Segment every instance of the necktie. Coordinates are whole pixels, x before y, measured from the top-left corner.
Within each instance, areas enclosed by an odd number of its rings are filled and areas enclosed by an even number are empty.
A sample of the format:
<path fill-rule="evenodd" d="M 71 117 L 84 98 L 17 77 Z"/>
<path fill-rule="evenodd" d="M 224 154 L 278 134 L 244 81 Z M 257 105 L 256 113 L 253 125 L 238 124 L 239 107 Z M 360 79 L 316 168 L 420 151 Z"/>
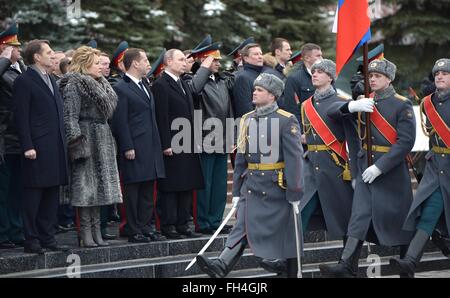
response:
<path fill-rule="evenodd" d="M 146 96 L 148 99 L 148 95 L 146 91 L 142 81 L 140 81 L 139 84 L 140 87 L 143 92 Z"/>
<path fill-rule="evenodd" d="M 184 89 L 180 78 L 179 80 L 178 78 L 177 83 L 181 89 L 184 94 L 186 94 L 185 90 Z"/>

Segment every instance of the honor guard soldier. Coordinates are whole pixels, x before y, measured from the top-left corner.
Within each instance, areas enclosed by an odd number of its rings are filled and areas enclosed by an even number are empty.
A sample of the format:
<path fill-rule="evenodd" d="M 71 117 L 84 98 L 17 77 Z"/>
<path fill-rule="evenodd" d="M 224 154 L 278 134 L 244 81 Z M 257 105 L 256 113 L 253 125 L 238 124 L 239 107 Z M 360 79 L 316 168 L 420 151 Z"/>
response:
<path fill-rule="evenodd" d="M 372 61 L 369 65 L 368 70 L 371 88 L 374 92 L 374 98 L 365 98 L 341 106 L 333 111 L 334 117 L 343 116 L 355 112 L 354 107 L 361 107 L 363 111 L 367 105 L 367 112 L 373 107 L 370 126 L 371 138 L 371 147 L 373 164 L 368 167 L 367 156 L 367 135 L 362 135 L 366 124 L 359 120 L 360 136 L 363 141 L 363 149 L 358 152 L 357 158 L 358 170 L 352 208 L 352 213 L 349 224 L 346 243 L 340 261 L 336 266 L 326 265 L 320 265 L 321 274 L 326 277 L 353 277 L 357 275 L 359 257 L 364 240 L 387 246 L 401 246 L 401 255 L 412 237 L 412 233 L 402 229 L 405 220 L 413 199 L 411 180 L 406 160 L 415 142 L 415 118 L 411 102 L 406 98 L 397 94 L 391 83 L 395 79 L 396 65 L 386 59 Z"/>
<path fill-rule="evenodd" d="M 302 215 L 302 223 L 303 231 L 307 230 L 310 222 L 318 222 L 310 219 L 317 213 L 319 226 L 314 225 L 313 230 L 325 229 L 332 239 L 345 238 L 351 213 L 353 193 L 352 182 L 357 173 L 356 158 L 357 153 L 360 148 L 359 140 L 354 119 L 345 119 L 341 117 L 334 119 L 328 116 L 328 110 L 334 105 L 341 105 L 347 102 L 347 99 L 338 95 L 332 85 L 335 80 L 336 67 L 333 61 L 325 59 L 315 63 L 312 67 L 312 83 L 315 89 L 315 94 L 302 103 L 301 110 L 303 134 L 308 148 L 304 156 L 304 192 L 300 208 Z M 262 267 L 269 271 L 279 273 L 284 266 L 282 260 L 264 260 L 260 261 Z M 350 159 L 345 145 L 349 146 Z"/>
<path fill-rule="evenodd" d="M 305 186 L 303 199 L 301 204 L 303 227 L 306 231 L 310 219 L 316 210 L 321 210 L 323 223 L 331 238 L 341 238 L 345 236 L 351 212 L 353 194 L 352 181 L 356 176 L 357 171 L 356 158 L 357 153 L 360 148 L 359 140 L 356 128 L 356 122 L 339 117 L 335 120 L 328 115 L 328 110 L 334 105 L 342 105 L 349 100 L 339 95 L 338 96 L 331 83 L 335 80 L 336 67 L 333 61 L 324 59 L 312 66 L 312 83 L 316 89 L 314 95 L 305 101 L 301 106 L 302 120 L 302 125 L 308 150 L 305 155 Z M 347 145 L 349 149 L 350 157 L 347 151 Z"/>
<path fill-rule="evenodd" d="M 414 277 L 415 270 L 420 261 L 424 248 L 435 228 L 440 223 L 446 231 L 450 231 L 450 184 L 450 101 L 450 59 L 438 59 L 435 64 L 432 71 L 437 91 L 433 94 L 426 96 L 421 103 L 421 115 L 426 114 L 426 120 L 421 123 L 424 133 L 429 136 L 430 150 L 425 157 L 426 163 L 424 174 L 416 193 L 415 197 L 404 226 L 406 230 L 416 231 L 411 241 L 405 256 L 401 259 L 394 258 L 390 260 L 390 264 L 395 266 L 397 272 L 408 277 Z M 444 247 L 438 248 L 449 250 L 443 242 Z"/>
<path fill-rule="evenodd" d="M 240 131 L 238 141 L 238 150 L 233 179 L 233 200 L 239 200 L 237 206 L 237 221 L 227 240 L 225 247 L 217 260 L 210 260 L 202 255 L 197 255 L 197 262 L 201 270 L 212 277 L 225 277 L 232 269 L 248 244 L 255 256 L 263 258 L 287 259 L 288 277 L 295 277 L 297 272 L 296 258 L 297 254 L 294 220 L 293 206 L 298 207 L 299 201 L 302 195 L 301 178 L 301 162 L 302 148 L 300 144 L 300 133 L 299 124 L 294 115 L 279 109 L 276 100 L 281 94 L 284 86 L 283 82 L 274 75 L 263 73 L 254 82 L 253 102 L 256 106 L 255 110 L 246 114 L 241 118 Z"/>

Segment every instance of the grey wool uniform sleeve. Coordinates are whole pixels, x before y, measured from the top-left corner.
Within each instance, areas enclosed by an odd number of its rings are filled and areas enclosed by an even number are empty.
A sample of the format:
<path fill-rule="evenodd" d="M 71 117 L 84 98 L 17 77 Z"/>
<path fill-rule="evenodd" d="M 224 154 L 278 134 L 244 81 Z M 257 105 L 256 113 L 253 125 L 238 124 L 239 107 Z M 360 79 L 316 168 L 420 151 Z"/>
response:
<path fill-rule="evenodd" d="M 208 80 L 208 79 L 212 72 L 207 68 L 203 67 L 200 67 L 195 74 L 190 82 L 190 84 L 188 84 L 192 90 L 192 93 L 196 94 L 200 94 Z"/>
<path fill-rule="evenodd" d="M 294 115 L 291 115 L 285 124 L 282 129 L 281 134 L 282 147 L 285 165 L 284 174 L 286 181 L 286 199 L 289 201 L 297 201 L 301 199 L 303 190 L 301 175 L 302 161 L 301 157 L 303 154 L 303 150 L 301 144 L 301 133 L 299 123 Z"/>
<path fill-rule="evenodd" d="M 240 192 L 245 176 L 247 172 L 247 161 L 246 161 L 243 153 L 237 153 L 236 156 L 235 162 L 235 166 L 233 176 L 232 196 L 234 197 L 238 197 L 240 196 Z"/>

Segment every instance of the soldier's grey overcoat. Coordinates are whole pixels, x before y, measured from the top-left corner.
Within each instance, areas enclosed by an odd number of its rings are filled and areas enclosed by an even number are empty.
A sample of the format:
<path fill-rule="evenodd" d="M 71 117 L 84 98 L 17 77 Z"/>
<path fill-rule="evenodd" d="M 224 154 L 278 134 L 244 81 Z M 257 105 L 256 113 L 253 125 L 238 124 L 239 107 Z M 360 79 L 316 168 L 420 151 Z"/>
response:
<path fill-rule="evenodd" d="M 245 142 L 245 153 L 237 153 L 233 181 L 233 196 L 240 196 L 237 214 L 237 222 L 229 236 L 226 244 L 229 248 L 234 246 L 245 237 L 250 247 L 255 255 L 262 258 L 296 258 L 296 250 L 294 217 L 290 201 L 296 201 L 300 200 L 302 193 L 301 181 L 300 176 L 302 148 L 300 144 L 300 132 L 298 123 L 295 116 L 280 109 L 277 109 L 270 114 L 258 117 L 255 111 L 246 114 L 241 122 L 249 126 L 246 134 L 248 137 Z M 278 170 L 251 170 L 247 168 L 248 163 L 274 163 L 285 161 L 284 176 L 286 191 L 278 185 Z M 266 140 L 271 150 L 264 153 L 264 146 L 253 146 L 257 143 Z M 277 147 L 280 151 L 276 155 Z M 272 154 L 273 158 L 268 158 Z"/>
<path fill-rule="evenodd" d="M 439 188 L 441 190 L 444 201 L 445 221 L 447 231 L 450 231 L 450 154 L 438 154 L 431 150 L 425 155 L 426 163 L 423 177 L 416 192 L 413 203 L 409 212 L 405 225 L 405 229 L 415 231 L 421 212 L 421 204 L 430 197 L 433 192 Z M 437 111 L 446 124 L 450 127 L 450 92 L 447 92 L 444 96 L 438 97 L 436 93 L 432 97 L 432 102 Z M 434 132 L 430 137 L 430 150 L 433 146 L 446 147 L 441 138 Z M 426 127 L 432 127 L 428 119 Z"/>

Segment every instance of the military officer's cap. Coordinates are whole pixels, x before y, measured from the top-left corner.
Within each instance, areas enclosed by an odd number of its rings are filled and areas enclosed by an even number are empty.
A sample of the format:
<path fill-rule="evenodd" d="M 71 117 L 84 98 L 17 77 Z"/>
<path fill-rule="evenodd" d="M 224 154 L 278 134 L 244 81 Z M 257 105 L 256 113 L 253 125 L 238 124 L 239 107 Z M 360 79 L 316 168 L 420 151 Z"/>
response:
<path fill-rule="evenodd" d="M 18 28 L 17 23 L 14 22 L 4 31 L 0 33 L 0 44 L 4 44 L 14 46 L 20 46 L 21 44 L 18 39 L 17 34 L 18 36 Z"/>
<path fill-rule="evenodd" d="M 376 59 L 369 63 L 368 70 L 369 74 L 373 72 L 380 73 L 384 75 L 390 79 L 392 82 L 395 78 L 397 68 L 395 64 L 386 59 Z"/>
<path fill-rule="evenodd" d="M 164 69 L 164 57 L 166 53 L 166 49 L 163 49 L 156 61 L 152 64 L 152 68 L 148 74 L 147 73 L 147 77 L 157 77 Z"/>
<path fill-rule="evenodd" d="M 291 57 L 288 61 L 292 62 L 293 65 L 294 63 L 294 65 L 302 59 L 302 51 L 297 51 L 293 53 Z"/>
<path fill-rule="evenodd" d="M 272 94 L 278 99 L 281 95 L 282 94 L 284 89 L 284 85 L 283 81 L 274 75 L 267 73 L 261 73 L 255 80 L 253 85 L 254 87 L 258 86 L 263 88 L 265 89 Z"/>
<path fill-rule="evenodd" d="M 112 59 L 112 64 L 116 66 L 123 60 L 124 55 L 126 51 L 129 47 L 128 43 L 126 41 L 122 41 L 119 45 L 114 52 Z"/>
<path fill-rule="evenodd" d="M 370 51 L 368 53 L 368 59 L 369 63 L 372 61 L 377 59 L 380 60 L 384 59 L 384 44 L 381 44 L 379 45 Z M 363 62 L 363 56 L 362 56 L 355 59 L 359 62 Z"/>
<path fill-rule="evenodd" d="M 245 40 L 237 47 L 231 52 L 227 55 L 229 56 L 233 56 L 234 60 L 235 59 L 239 57 L 240 57 L 240 50 L 241 50 L 247 45 L 251 43 L 255 43 L 255 39 L 252 37 L 250 37 Z"/>
<path fill-rule="evenodd" d="M 315 63 L 313 65 L 311 68 L 311 72 L 312 72 L 316 69 L 319 69 L 325 72 L 326 73 L 334 80 L 336 79 L 336 65 L 332 60 L 326 59 L 321 59 L 323 60 L 319 60 Z"/>
<path fill-rule="evenodd" d="M 450 74 L 450 59 L 446 58 L 442 58 L 438 60 L 437 60 L 432 70 L 433 77 L 434 75 L 435 77 L 436 72 L 440 71 L 449 72 Z"/>
<path fill-rule="evenodd" d="M 208 34 L 194 49 L 191 50 L 194 51 L 200 49 L 212 44 L 212 39 L 211 35 Z"/>
<path fill-rule="evenodd" d="M 94 39 L 90 40 L 87 44 L 87 46 L 92 48 L 95 49 L 97 48 L 97 41 Z"/>
<path fill-rule="evenodd" d="M 193 50 L 189 56 L 190 57 L 191 56 L 195 58 L 196 59 L 198 59 L 206 57 L 211 56 L 215 59 L 222 59 L 220 52 L 221 43 L 219 42 L 215 42 L 217 43 L 214 43 L 199 49 Z"/>

